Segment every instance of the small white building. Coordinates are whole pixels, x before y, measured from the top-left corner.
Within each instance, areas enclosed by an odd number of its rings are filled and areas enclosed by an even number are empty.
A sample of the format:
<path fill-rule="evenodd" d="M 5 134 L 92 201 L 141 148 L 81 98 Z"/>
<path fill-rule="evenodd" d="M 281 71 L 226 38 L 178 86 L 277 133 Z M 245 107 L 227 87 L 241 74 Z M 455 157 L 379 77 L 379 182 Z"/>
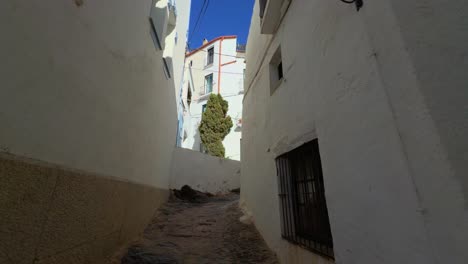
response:
<path fill-rule="evenodd" d="M 229 159 L 240 160 L 240 150 L 241 130 L 242 110 L 244 71 L 245 67 L 244 56 L 244 50 L 238 50 L 237 36 L 221 36 L 210 41 L 205 40 L 202 46 L 186 54 L 184 78 L 181 96 L 179 97 L 182 107 L 182 123 L 179 116 L 179 126 L 183 126 L 183 129 L 179 129 L 179 136 L 178 140 L 181 147 L 199 151 L 203 151 L 203 147 L 199 136 L 198 129 L 204 109 L 211 94 L 216 94 L 220 93 L 229 104 L 228 115 L 232 117 L 233 125 L 231 131 L 226 137 L 223 142 L 225 149 L 225 157 Z"/>

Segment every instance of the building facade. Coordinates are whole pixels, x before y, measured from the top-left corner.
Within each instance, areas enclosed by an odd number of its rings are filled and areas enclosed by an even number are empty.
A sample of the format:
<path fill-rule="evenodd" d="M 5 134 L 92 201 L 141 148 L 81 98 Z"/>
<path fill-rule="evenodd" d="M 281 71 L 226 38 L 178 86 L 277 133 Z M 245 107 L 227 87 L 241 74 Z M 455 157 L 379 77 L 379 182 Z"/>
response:
<path fill-rule="evenodd" d="M 245 63 L 244 62 L 244 50 L 239 50 L 236 36 L 222 36 L 210 41 L 205 41 L 202 46 L 186 54 L 184 80 L 180 100 L 182 106 L 181 111 L 183 118 L 183 129 L 180 130 L 179 135 L 181 147 L 199 151 L 203 151 L 203 147 L 199 135 L 198 128 L 201 121 L 202 115 L 210 95 L 220 93 L 229 104 L 228 115 L 232 117 L 233 125 L 230 132 L 223 141 L 225 149 L 225 156 L 229 159 L 240 160 L 240 147 L 241 133 L 243 89 Z"/>
<path fill-rule="evenodd" d="M 277 253 L 282 263 L 465 263 L 468 258 L 468 180 L 468 113 L 467 40 L 468 4 L 461 0 L 443 2 L 437 1 L 363 0 L 348 4 L 338 0 L 256 0 L 246 52 L 247 61 L 243 113 L 241 204 L 246 214 L 250 216 L 270 247 Z"/>
<path fill-rule="evenodd" d="M 0 89 L 0 242 L 0 263 L 102 263 L 121 246 L 138 236 L 147 225 L 155 210 L 167 199 L 172 155 L 176 143 L 177 115 L 174 90 L 183 67 L 184 52 L 179 56 L 173 56 L 185 43 L 176 40 L 176 28 L 187 32 L 190 0 L 178 0 L 178 13 L 174 1 L 160 0 L 46 1 L 48 2 L 7 0 L 0 3 L 0 28 L 2 32 L 0 76 L 3 82 Z"/>

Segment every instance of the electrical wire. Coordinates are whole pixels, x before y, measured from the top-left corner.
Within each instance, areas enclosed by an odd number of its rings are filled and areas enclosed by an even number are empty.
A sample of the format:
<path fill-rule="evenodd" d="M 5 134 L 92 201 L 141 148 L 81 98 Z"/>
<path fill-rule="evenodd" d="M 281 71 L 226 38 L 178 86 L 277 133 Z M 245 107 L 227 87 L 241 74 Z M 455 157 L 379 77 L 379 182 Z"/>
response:
<path fill-rule="evenodd" d="M 242 93 L 235 94 L 237 93 L 231 93 L 233 94 L 223 95 L 223 97 L 230 97 L 239 95 Z M 198 89 L 192 88 L 192 89 L 194 92 L 200 89 L 201 89 L 205 90 L 203 89 L 207 86 L 205 85 L 201 85 L 203 86 L 199 86 Z M 214 86 L 216 83 L 213 83 Z"/>
<path fill-rule="evenodd" d="M 214 52 L 214 54 L 228 57 L 238 58 L 242 58 L 243 57 L 239 57 L 235 55 L 230 55 L 222 53 L 218 53 Z M 195 52 L 202 51 L 207 53 L 208 51 L 201 49 Z"/>
<path fill-rule="evenodd" d="M 188 41 L 186 42 L 190 43 L 193 37 L 201 24 L 200 22 L 203 20 L 204 15 L 205 15 L 209 5 L 210 1 L 211 0 L 204 0 L 202 7 L 199 13 L 193 30 L 191 36 L 190 36 Z"/>
<path fill-rule="evenodd" d="M 214 73 L 222 73 L 231 74 L 244 75 L 244 73 L 234 72 L 219 71 L 215 71 L 202 69 L 190 67 L 184 67 L 185 69 L 189 69 L 202 71 Z"/>
<path fill-rule="evenodd" d="M 195 24 L 194 29 L 191 36 L 190 36 L 188 41 L 186 42 L 190 42 L 197 29 L 200 19 L 207 2 L 207 0 L 204 0 L 204 1 L 199 13 L 198 14 Z"/>

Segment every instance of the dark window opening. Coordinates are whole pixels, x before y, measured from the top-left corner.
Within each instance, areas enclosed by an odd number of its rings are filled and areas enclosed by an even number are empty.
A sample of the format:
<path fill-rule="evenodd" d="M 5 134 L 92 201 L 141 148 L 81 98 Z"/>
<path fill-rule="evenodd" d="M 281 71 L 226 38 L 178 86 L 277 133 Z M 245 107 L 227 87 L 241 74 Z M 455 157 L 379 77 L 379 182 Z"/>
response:
<path fill-rule="evenodd" d="M 214 60 L 214 47 L 212 47 L 208 49 L 207 64 L 208 65 L 209 65 L 213 64 Z"/>
<path fill-rule="evenodd" d="M 151 36 L 156 47 L 160 50 L 164 49 L 163 48 L 156 29 L 153 19 L 151 17 L 149 18 L 151 30 L 150 31 Z"/>
<path fill-rule="evenodd" d="M 283 69 L 282 62 L 280 62 L 277 67 L 278 76 L 278 80 L 279 80 L 283 79 Z"/>
<path fill-rule="evenodd" d="M 283 66 L 282 61 L 283 63 L 281 52 L 281 48 L 279 45 L 275 52 L 271 58 L 269 67 L 270 77 L 270 95 L 274 95 L 272 94 L 277 90 L 279 86 L 281 86 L 283 78 L 284 78 Z"/>
<path fill-rule="evenodd" d="M 281 156 L 276 159 L 277 172 L 279 185 L 279 196 L 281 215 L 281 230 L 283 238 L 295 244 L 297 244 L 319 254 L 333 258 L 334 257 L 332 236 L 325 196 L 324 184 L 318 142 L 317 138 Z"/>
<path fill-rule="evenodd" d="M 261 0 L 259 1 L 260 5 L 260 18 L 263 18 L 267 2 L 269 1 L 267 0 Z"/>
<path fill-rule="evenodd" d="M 169 80 L 171 78 L 171 74 L 169 66 L 167 61 L 166 58 L 163 58 L 164 71 L 166 75 L 166 76 Z"/>
<path fill-rule="evenodd" d="M 202 112 L 203 114 L 206 110 L 207 104 L 203 104 L 205 105 L 202 105 Z"/>
<path fill-rule="evenodd" d="M 190 85 L 188 85 L 187 100 L 188 106 L 190 106 L 192 99 L 192 94 Z"/>

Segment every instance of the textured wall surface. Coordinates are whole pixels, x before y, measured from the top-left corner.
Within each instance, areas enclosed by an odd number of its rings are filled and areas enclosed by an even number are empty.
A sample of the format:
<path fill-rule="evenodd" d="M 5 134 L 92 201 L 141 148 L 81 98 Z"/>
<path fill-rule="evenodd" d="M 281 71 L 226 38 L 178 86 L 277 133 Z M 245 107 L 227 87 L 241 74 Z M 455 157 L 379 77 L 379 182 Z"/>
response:
<path fill-rule="evenodd" d="M 51 263 L 55 264 L 72 263 L 103 263 L 115 252 L 118 247 L 137 237 L 144 229 L 157 208 L 168 199 L 168 191 L 153 187 L 70 169 L 1 153 L 0 161 L 0 263 L 10 264 Z"/>
<path fill-rule="evenodd" d="M 156 49 L 151 36 L 149 19 L 151 0 L 132 1 L 128 0 L 78 1 L 84 3 L 78 7 L 73 0 L 52 0 L 48 2 L 20 0 L 0 1 L 0 30 L 2 34 L 0 76 L 2 83 L 0 91 L 0 148 L 15 154 L 65 166 L 117 177 L 162 188 L 167 188 L 172 150 L 176 140 L 177 119 L 173 79 L 166 79 L 163 69 L 162 51 Z"/>
<path fill-rule="evenodd" d="M 386 86 L 386 91 L 392 107 L 407 160 L 419 201 L 419 210 L 423 214 L 428 236 L 433 246 L 433 257 L 437 263 L 465 263 L 468 258 L 468 176 L 468 110 L 468 76 L 466 72 L 468 65 L 467 27 L 468 23 L 468 2 L 461 0 L 448 1 L 424 0 L 407 1 L 397 0 L 377 0 L 367 6 L 362 15 L 363 21 L 367 26 L 367 30 L 376 54 L 381 76 Z"/>
<path fill-rule="evenodd" d="M 170 183 L 170 188 L 180 189 L 184 185 L 188 185 L 197 190 L 213 193 L 225 193 L 240 187 L 240 169 L 241 165 L 239 161 L 219 158 L 204 154 L 199 152 L 181 148 L 176 148 L 174 151 Z"/>
<path fill-rule="evenodd" d="M 454 1 L 443 3 L 436 1 L 365 1 L 364 8 L 358 13 L 353 5 L 346 5 L 339 1 L 297 0 L 292 2 L 276 35 L 261 35 L 258 5 L 254 10 L 247 48 L 247 62 L 243 122 L 241 193 L 242 206 L 253 216 L 255 223 L 267 242 L 277 253 L 283 263 L 322 263 L 327 261 L 305 250 L 292 245 L 281 239 L 275 157 L 318 137 L 323 169 L 326 195 L 334 243 L 336 263 L 465 263 L 467 258 L 466 247 L 468 236 L 465 184 L 467 150 L 465 132 L 467 126 L 466 97 L 466 55 L 467 51 L 466 38 L 466 1 Z M 282 52 L 284 79 L 276 91 L 270 96 L 268 63 L 279 46 Z"/>
<path fill-rule="evenodd" d="M 152 1 L 110 0 L 95 1 L 81 0 L 56 0 L 46 1 L 6 0 L 0 2 L 1 59 L 0 70 L 0 151 L 28 159 L 19 159 L 8 155 L 0 157 L 0 263 L 103 263 L 105 258 L 142 231 L 155 210 L 167 199 L 172 152 L 175 144 L 177 119 L 176 113 L 174 79 L 165 78 L 162 59 L 163 51 L 156 48 L 152 38 L 149 17 Z M 188 12 L 182 12 L 181 19 L 188 23 Z M 179 57 L 179 74 L 183 67 Z M 180 1 L 187 6 L 190 1 Z"/>

